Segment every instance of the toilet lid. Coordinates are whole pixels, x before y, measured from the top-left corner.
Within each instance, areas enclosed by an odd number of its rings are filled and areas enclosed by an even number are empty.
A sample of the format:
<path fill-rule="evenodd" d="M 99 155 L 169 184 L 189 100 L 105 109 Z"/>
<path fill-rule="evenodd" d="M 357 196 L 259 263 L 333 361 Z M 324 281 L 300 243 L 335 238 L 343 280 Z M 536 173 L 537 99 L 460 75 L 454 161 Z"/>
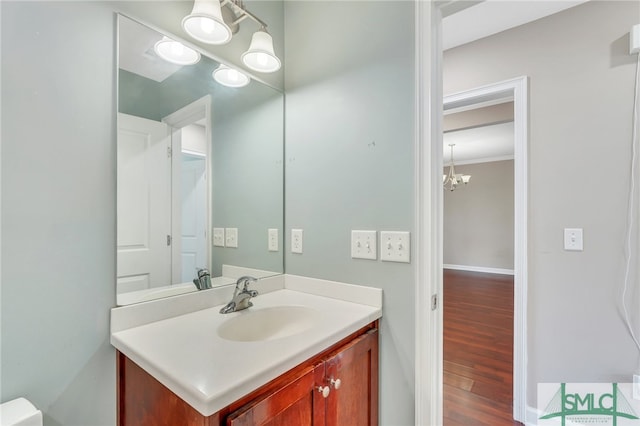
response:
<path fill-rule="evenodd" d="M 0 404 L 0 425 L 5 426 L 42 426 L 42 414 L 31 402 L 24 398 L 19 398 Z"/>

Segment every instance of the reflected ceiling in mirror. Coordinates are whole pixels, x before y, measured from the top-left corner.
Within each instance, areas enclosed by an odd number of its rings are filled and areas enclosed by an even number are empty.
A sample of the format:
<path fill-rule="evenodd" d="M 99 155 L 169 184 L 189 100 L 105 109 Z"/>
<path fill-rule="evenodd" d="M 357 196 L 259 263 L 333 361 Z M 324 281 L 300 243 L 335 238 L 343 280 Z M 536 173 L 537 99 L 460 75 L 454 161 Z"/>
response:
<path fill-rule="evenodd" d="M 197 51 L 200 60 L 190 65 L 180 65 L 163 59 L 154 48 L 160 41 L 184 42 L 174 37 L 160 33 L 132 19 L 119 15 L 119 35 L 117 172 L 117 304 L 122 305 L 196 291 L 195 279 L 202 268 L 210 270 L 212 286 L 233 284 L 242 274 L 263 277 L 283 273 L 283 96 L 281 92 L 252 79 L 243 87 L 226 87 L 215 81 L 212 72 L 224 65 Z M 168 48 L 183 54 L 193 46 L 185 43 Z M 276 249 L 268 236 L 274 233 L 276 229 Z"/>

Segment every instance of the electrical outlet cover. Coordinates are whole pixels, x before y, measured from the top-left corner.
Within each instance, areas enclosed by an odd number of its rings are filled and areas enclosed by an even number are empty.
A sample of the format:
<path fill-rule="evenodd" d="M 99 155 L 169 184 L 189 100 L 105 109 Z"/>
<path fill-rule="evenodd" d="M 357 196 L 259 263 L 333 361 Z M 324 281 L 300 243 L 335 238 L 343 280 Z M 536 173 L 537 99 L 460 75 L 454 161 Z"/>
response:
<path fill-rule="evenodd" d="M 377 259 L 377 231 L 365 231 L 351 230 L 351 257 L 353 258 L 375 260 Z"/>
<path fill-rule="evenodd" d="M 291 229 L 291 253 L 302 254 L 303 252 L 303 229 Z"/>
<path fill-rule="evenodd" d="M 278 229 L 276 229 L 270 228 L 272 229 L 268 229 L 268 250 L 273 252 L 277 252 L 279 250 L 278 247 Z"/>

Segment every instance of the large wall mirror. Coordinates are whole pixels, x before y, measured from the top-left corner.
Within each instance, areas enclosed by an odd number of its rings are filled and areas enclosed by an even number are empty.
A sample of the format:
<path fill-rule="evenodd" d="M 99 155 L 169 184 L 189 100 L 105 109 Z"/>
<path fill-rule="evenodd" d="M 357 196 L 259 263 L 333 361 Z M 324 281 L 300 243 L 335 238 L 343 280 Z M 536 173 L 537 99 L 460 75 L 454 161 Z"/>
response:
<path fill-rule="evenodd" d="M 211 75 L 221 64 L 199 51 L 200 61 L 190 65 L 178 65 L 160 58 L 153 47 L 166 36 L 128 17 L 118 15 L 118 44 L 117 179 L 117 304 L 124 305 L 198 290 L 193 282 L 201 268 L 210 271 L 212 287 L 233 284 L 240 275 L 263 277 L 283 273 L 283 93 L 253 79 L 244 87 L 227 87 L 216 82 Z"/>

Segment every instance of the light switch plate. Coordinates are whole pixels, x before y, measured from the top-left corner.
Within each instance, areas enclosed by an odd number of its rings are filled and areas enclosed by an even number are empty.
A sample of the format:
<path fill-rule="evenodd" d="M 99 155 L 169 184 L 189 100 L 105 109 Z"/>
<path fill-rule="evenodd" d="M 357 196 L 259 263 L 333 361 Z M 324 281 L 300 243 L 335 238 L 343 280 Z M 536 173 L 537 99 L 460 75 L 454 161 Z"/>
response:
<path fill-rule="evenodd" d="M 382 231 L 380 235 L 380 244 L 381 248 L 380 252 L 382 261 L 400 262 L 405 263 L 410 263 L 410 232 L 398 232 Z"/>
<path fill-rule="evenodd" d="M 217 247 L 224 247 L 225 245 L 225 229 L 223 228 L 213 228 L 213 245 Z"/>
<path fill-rule="evenodd" d="M 278 229 L 270 228 L 272 229 L 268 229 L 268 250 L 273 252 L 277 252 L 279 250 L 278 247 Z"/>
<path fill-rule="evenodd" d="M 238 228 L 225 228 L 225 246 L 228 247 L 233 248 L 237 248 L 238 246 Z"/>
<path fill-rule="evenodd" d="M 583 251 L 583 228 L 564 228 L 564 249 L 567 251 Z"/>
<path fill-rule="evenodd" d="M 291 229 L 291 253 L 303 254 L 303 229 Z"/>
<path fill-rule="evenodd" d="M 351 230 L 351 257 L 354 258 L 376 260 L 377 258 L 377 231 L 371 231 Z"/>

